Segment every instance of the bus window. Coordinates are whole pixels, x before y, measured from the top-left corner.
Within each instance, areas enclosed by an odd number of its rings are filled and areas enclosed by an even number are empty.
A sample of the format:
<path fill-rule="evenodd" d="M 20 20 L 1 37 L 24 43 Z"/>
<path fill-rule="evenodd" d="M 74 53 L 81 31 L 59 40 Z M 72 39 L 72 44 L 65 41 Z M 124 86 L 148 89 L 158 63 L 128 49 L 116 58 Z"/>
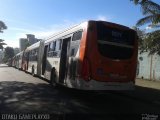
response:
<path fill-rule="evenodd" d="M 35 49 L 35 55 L 34 55 L 35 57 L 35 61 L 39 60 L 38 59 L 37 54 L 38 56 L 38 49 Z"/>
<path fill-rule="evenodd" d="M 49 49 L 47 55 L 49 57 L 59 57 L 60 53 L 61 46 L 62 40 L 61 39 L 59 40 L 54 41 L 49 44 Z"/>
<path fill-rule="evenodd" d="M 79 45 L 75 45 L 75 46 L 72 45 L 70 49 L 70 57 L 75 57 L 79 47 Z"/>
<path fill-rule="evenodd" d="M 75 50 L 76 49 L 71 49 L 71 56 L 74 56 Z"/>
<path fill-rule="evenodd" d="M 24 54 L 24 60 L 28 60 L 29 56 L 29 54 L 30 53 L 26 52 Z"/>
<path fill-rule="evenodd" d="M 49 51 L 55 51 L 55 42 L 51 42 L 49 46 Z"/>
<path fill-rule="evenodd" d="M 82 31 L 79 31 L 73 34 L 73 36 L 72 41 L 76 41 L 81 39 L 82 35 Z"/>
<path fill-rule="evenodd" d="M 29 61 L 31 61 L 32 55 L 32 51 L 29 51 Z"/>
<path fill-rule="evenodd" d="M 97 26 L 97 35 L 98 45 L 98 49 L 100 53 L 100 54 L 106 57 L 114 59 L 129 59 L 133 55 L 134 47 L 135 32 L 131 30 L 125 30 L 112 27 L 106 26 L 106 25 L 102 23 L 98 23 Z"/>
<path fill-rule="evenodd" d="M 55 51 L 59 51 L 61 48 L 61 41 L 63 40 L 57 40 L 56 43 Z"/>
<path fill-rule="evenodd" d="M 72 57 L 76 56 L 76 54 L 78 50 L 80 41 L 82 37 L 82 31 L 79 31 L 75 33 L 74 32 L 73 36 L 70 49 L 70 56 Z"/>
<path fill-rule="evenodd" d="M 29 54 L 29 60 L 32 61 L 37 61 L 37 57 L 38 51 L 37 49 L 34 49 L 30 51 Z"/>
<path fill-rule="evenodd" d="M 56 42 L 51 42 L 49 45 L 47 56 L 47 57 L 51 57 L 56 56 L 54 54 Z"/>
<path fill-rule="evenodd" d="M 60 42 L 59 50 L 61 50 L 62 44 L 62 39 L 59 40 Z"/>

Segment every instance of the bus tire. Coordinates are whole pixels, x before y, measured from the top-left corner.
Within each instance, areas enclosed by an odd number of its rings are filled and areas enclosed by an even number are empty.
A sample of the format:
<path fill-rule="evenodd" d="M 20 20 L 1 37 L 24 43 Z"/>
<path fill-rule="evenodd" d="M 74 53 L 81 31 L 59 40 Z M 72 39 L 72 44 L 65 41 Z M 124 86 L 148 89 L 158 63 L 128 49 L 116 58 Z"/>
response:
<path fill-rule="evenodd" d="M 35 70 L 33 65 L 32 68 L 32 76 L 35 77 Z"/>
<path fill-rule="evenodd" d="M 51 86 L 56 87 L 57 86 L 56 79 L 56 75 L 55 68 L 53 68 L 51 72 L 51 76 L 50 74 L 51 78 L 50 76 L 50 82 Z"/>
<path fill-rule="evenodd" d="M 24 67 L 24 72 L 27 73 L 27 68 L 25 64 Z"/>

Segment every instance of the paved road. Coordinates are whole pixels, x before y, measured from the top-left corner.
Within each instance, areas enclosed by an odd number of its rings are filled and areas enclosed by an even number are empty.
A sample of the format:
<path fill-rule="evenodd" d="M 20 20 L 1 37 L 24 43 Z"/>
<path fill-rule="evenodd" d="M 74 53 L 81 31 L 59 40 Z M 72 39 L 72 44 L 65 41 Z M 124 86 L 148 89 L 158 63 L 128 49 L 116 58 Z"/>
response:
<path fill-rule="evenodd" d="M 141 119 L 143 114 L 160 115 L 160 103 L 159 105 L 160 97 L 160 91 L 158 90 L 137 86 L 135 91 L 115 92 L 111 91 L 95 92 L 97 93 L 86 92 L 68 89 L 61 87 L 55 88 L 51 87 L 47 81 L 41 79 L 36 77 L 32 77 L 31 75 L 24 72 L 11 67 L 7 67 L 4 65 L 0 65 L 0 113 L 41 113 L 60 114 L 64 115 L 71 114 L 77 115 L 78 118 L 84 115 L 90 118 L 95 119 L 101 119 L 106 117 L 112 120 L 119 119 L 125 116 L 137 116 Z M 158 98 L 155 96 L 159 96 Z"/>

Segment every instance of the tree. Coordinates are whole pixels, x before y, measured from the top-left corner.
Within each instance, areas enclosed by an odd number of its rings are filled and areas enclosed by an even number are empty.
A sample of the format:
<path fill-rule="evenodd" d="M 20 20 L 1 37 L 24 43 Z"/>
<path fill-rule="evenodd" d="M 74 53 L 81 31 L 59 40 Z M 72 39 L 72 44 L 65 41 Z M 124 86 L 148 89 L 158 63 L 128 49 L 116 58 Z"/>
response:
<path fill-rule="evenodd" d="M 141 5 L 142 11 L 142 12 L 145 17 L 140 19 L 140 20 L 137 21 L 136 25 L 138 26 L 142 26 L 142 25 L 150 23 L 150 25 L 148 26 L 153 27 L 159 27 L 160 25 L 160 5 L 150 0 L 132 0 L 137 6 L 137 4 Z"/>
<path fill-rule="evenodd" d="M 159 55 L 160 55 L 160 30 L 157 30 L 146 34 L 146 38 L 145 36 L 144 41 L 145 49 L 150 51 L 150 54 L 155 54 L 155 53 Z"/>
<path fill-rule="evenodd" d="M 137 21 L 136 26 L 141 26 L 147 24 L 149 24 L 149 27 L 152 28 L 159 28 L 160 26 L 160 5 L 150 0 L 130 0 L 133 1 L 137 6 L 137 4 L 141 5 L 142 11 L 142 12 L 145 17 L 140 19 L 140 20 Z M 149 50 L 150 54 L 154 54 L 156 53 L 160 55 L 160 30 L 156 30 L 146 34 L 143 40 L 143 45 L 145 50 Z"/>
<path fill-rule="evenodd" d="M 137 4 L 135 5 L 140 4 L 141 4 L 149 0 L 130 0 L 134 2 L 134 4 Z"/>
<path fill-rule="evenodd" d="M 140 52 L 143 52 L 145 50 L 144 39 L 145 34 L 145 30 L 140 30 L 138 27 L 134 26 L 131 28 L 134 29 L 137 33 L 138 37 L 138 41 L 139 47 Z"/>
<path fill-rule="evenodd" d="M 5 63 L 9 60 L 8 59 L 13 57 L 14 55 L 14 49 L 11 47 L 6 47 L 4 52 L 4 56 L 3 60 Z"/>
<path fill-rule="evenodd" d="M 0 21 L 0 32 L 3 33 L 3 30 L 7 29 L 7 27 L 3 21 Z"/>
<path fill-rule="evenodd" d="M 7 29 L 7 27 L 3 21 L 0 21 L 0 33 L 3 33 L 3 30 Z M 6 43 L 2 42 L 5 40 L 0 39 L 0 49 L 4 50 L 3 49 L 3 45 L 6 45 Z"/>
<path fill-rule="evenodd" d="M 2 42 L 5 40 L 0 39 L 0 49 L 4 50 L 3 49 L 3 45 L 6 45 L 6 43 Z"/>

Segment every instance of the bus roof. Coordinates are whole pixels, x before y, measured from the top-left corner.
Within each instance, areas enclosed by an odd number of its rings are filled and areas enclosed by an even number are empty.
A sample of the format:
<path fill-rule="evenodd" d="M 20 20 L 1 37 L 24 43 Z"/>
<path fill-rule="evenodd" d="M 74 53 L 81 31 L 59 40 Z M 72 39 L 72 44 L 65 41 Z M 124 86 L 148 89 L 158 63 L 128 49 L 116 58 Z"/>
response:
<path fill-rule="evenodd" d="M 40 43 L 40 41 L 39 41 L 35 43 L 28 47 L 27 47 L 25 51 L 28 51 L 39 47 Z"/>
<path fill-rule="evenodd" d="M 114 25 L 125 28 L 126 29 L 131 29 L 132 31 L 132 29 L 126 26 L 110 22 L 104 21 L 89 20 L 85 22 L 83 22 L 81 23 L 73 26 L 57 33 L 55 33 L 52 35 L 44 39 L 42 39 L 46 42 L 44 43 L 48 43 L 52 41 L 60 38 L 70 34 L 74 32 L 85 28 L 86 26 L 87 28 L 88 23 L 92 21 L 93 22 L 105 22 L 107 24 Z M 28 47 L 27 47 L 25 51 L 28 51 L 36 48 L 40 45 L 40 41 L 36 43 Z"/>
<path fill-rule="evenodd" d="M 73 26 L 64 30 L 54 34 L 50 36 L 45 39 L 45 43 L 47 43 L 54 40 L 59 38 L 70 34 L 78 30 L 83 29 L 86 25 L 87 27 L 87 24 L 89 21 L 85 22 L 83 22 L 79 24 Z"/>
<path fill-rule="evenodd" d="M 73 26 L 60 32 L 54 34 L 45 39 L 45 43 L 47 43 L 56 39 L 60 39 L 59 38 L 70 34 L 74 32 L 75 31 L 82 29 L 87 26 L 89 22 L 103 22 L 107 24 L 116 26 L 123 27 L 125 29 L 132 29 L 126 26 L 115 23 L 104 21 L 89 20 L 85 22 L 83 22 L 81 23 Z"/>
<path fill-rule="evenodd" d="M 23 51 L 20 52 L 15 55 L 16 56 L 23 54 Z"/>

